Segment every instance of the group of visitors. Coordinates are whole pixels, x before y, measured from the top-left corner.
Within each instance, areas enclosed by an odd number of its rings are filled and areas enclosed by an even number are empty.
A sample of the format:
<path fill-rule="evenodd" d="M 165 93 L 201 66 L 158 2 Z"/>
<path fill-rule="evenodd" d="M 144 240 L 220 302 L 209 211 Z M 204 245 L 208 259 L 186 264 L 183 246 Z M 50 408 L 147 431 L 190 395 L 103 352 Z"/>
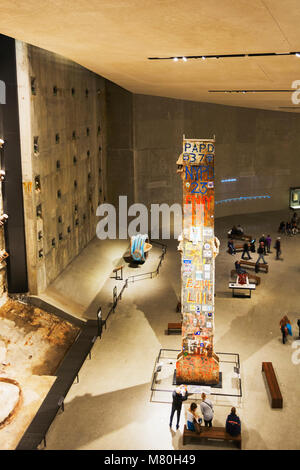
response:
<path fill-rule="evenodd" d="M 256 264 L 257 266 L 261 261 L 265 264 L 269 264 L 265 259 L 266 255 L 271 253 L 271 247 L 272 239 L 269 233 L 266 237 L 263 233 L 259 240 L 259 245 L 257 249 L 258 257 Z M 248 260 L 252 259 L 250 252 L 255 253 L 256 249 L 255 248 L 255 243 L 256 239 L 253 239 L 249 242 L 245 242 L 243 245 L 243 249 L 241 257 L 243 259 L 248 259 Z M 278 236 L 275 242 L 274 247 L 276 251 L 276 260 L 280 259 L 281 251 L 281 240 Z M 236 250 L 234 240 L 230 239 L 228 242 L 228 252 L 232 255 L 236 255 Z M 232 228 L 230 232 L 231 234 L 233 229 Z"/>
<path fill-rule="evenodd" d="M 231 236 L 238 235 L 243 235 L 244 231 L 244 230 L 241 226 L 241 225 L 234 226 L 236 225 L 234 225 L 230 231 L 227 233 Z"/>
<path fill-rule="evenodd" d="M 174 390 L 172 396 L 173 400 L 169 426 L 172 427 L 172 423 L 175 411 L 177 411 L 177 420 L 176 429 L 179 428 L 181 410 L 183 401 L 187 400 L 188 394 L 186 385 L 181 385 Z M 188 430 L 198 433 L 200 433 L 202 420 L 198 413 L 198 405 L 193 401 L 187 411 L 187 421 L 186 425 Z M 214 410 L 212 402 L 207 397 L 205 393 L 202 393 L 201 397 L 200 410 L 202 414 L 205 426 L 206 427 L 212 427 L 212 423 L 214 415 Z M 230 435 L 235 436 L 239 435 L 241 431 L 241 423 L 239 418 L 236 414 L 236 409 L 233 407 L 226 420 L 226 430 Z"/>
<path fill-rule="evenodd" d="M 279 226 L 278 231 L 279 233 L 283 233 L 289 236 L 296 235 L 299 231 L 298 225 L 299 221 L 299 219 L 296 212 L 295 211 L 291 219 L 291 220 L 286 222 L 282 221 Z"/>

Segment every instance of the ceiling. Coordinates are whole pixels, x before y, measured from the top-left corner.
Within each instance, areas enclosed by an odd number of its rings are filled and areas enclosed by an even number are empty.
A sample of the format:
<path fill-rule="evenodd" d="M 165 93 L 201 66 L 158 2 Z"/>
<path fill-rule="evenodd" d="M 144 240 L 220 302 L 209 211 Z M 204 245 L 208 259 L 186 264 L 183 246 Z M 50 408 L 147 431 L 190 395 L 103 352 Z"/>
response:
<path fill-rule="evenodd" d="M 295 106 L 292 102 L 292 82 L 300 79 L 300 58 L 293 56 L 229 58 L 181 61 L 166 60 L 158 61 L 148 60 L 148 57 L 168 57 L 178 56 L 300 51 L 300 0 L 96 0 L 7 0 L 1 0 L 0 23 L 0 33 L 16 38 L 67 57 L 134 93 L 148 94 L 190 100 L 295 112 L 300 112 L 300 104 Z M 291 92 L 247 93 L 209 93 L 209 90 L 246 90 L 291 90 Z"/>

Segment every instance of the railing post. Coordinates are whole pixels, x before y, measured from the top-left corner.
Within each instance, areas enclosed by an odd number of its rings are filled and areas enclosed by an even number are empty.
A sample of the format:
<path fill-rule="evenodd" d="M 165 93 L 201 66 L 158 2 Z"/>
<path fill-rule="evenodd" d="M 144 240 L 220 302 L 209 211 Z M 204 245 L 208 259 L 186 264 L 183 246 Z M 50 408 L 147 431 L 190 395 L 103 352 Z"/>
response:
<path fill-rule="evenodd" d="M 117 304 L 117 288 L 116 285 L 113 289 L 113 312 L 115 312 L 115 308 Z"/>
<path fill-rule="evenodd" d="M 97 312 L 97 321 L 98 331 L 98 335 L 100 338 L 101 339 L 103 325 L 102 316 L 102 309 L 100 306 Z"/>

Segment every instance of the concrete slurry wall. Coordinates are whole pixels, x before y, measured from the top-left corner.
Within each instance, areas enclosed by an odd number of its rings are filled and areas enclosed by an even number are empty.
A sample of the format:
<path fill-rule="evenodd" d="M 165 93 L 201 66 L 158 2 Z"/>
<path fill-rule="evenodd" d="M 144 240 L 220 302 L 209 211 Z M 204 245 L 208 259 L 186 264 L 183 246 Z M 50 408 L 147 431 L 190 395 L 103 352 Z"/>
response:
<path fill-rule="evenodd" d="M 215 189 L 216 201 L 245 196 L 270 195 L 271 198 L 225 202 L 216 206 L 216 216 L 287 209 L 289 202 L 289 187 L 300 185 L 299 155 L 300 145 L 300 116 L 293 113 L 276 112 L 185 101 L 144 95 L 134 95 L 133 106 L 134 119 L 135 153 L 134 163 L 136 188 L 136 202 L 142 202 L 148 205 L 152 203 L 173 203 L 182 201 L 182 191 L 180 182 L 176 173 L 176 160 L 182 149 L 182 137 L 184 133 L 187 138 L 211 138 L 216 135 Z M 221 179 L 237 178 L 237 182 L 221 183 Z"/>
<path fill-rule="evenodd" d="M 29 289 L 31 293 L 39 293 L 56 278 L 71 260 L 75 258 L 95 235 L 97 206 L 103 202 L 106 192 L 105 180 L 106 160 L 105 85 L 104 79 L 72 62 L 44 50 L 16 41 L 21 138 L 23 186 Z"/>
<path fill-rule="evenodd" d="M 107 120 L 107 178 L 109 182 L 108 189 L 108 201 L 118 207 L 118 199 L 119 195 L 127 195 L 129 205 L 134 202 L 134 183 L 135 185 L 134 175 L 133 124 L 133 94 L 118 86 L 110 81 L 106 81 L 106 98 Z"/>

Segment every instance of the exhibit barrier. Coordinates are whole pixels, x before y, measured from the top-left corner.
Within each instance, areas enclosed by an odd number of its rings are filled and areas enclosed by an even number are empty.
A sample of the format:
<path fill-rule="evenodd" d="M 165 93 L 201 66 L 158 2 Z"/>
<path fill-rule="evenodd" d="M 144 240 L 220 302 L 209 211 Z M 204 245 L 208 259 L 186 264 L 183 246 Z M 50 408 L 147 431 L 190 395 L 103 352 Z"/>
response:
<path fill-rule="evenodd" d="M 122 296 L 125 290 L 129 285 L 129 283 L 132 283 L 154 277 L 158 275 L 164 258 L 167 251 L 167 245 L 160 242 L 151 240 L 151 244 L 159 246 L 163 250 L 159 258 L 159 262 L 155 271 L 143 273 L 135 275 L 132 275 L 126 278 L 123 285 L 118 295 L 117 293 L 117 288 L 118 287 L 114 286 L 113 291 L 113 303 L 106 317 L 102 322 L 101 327 L 104 326 L 105 330 L 107 327 L 107 321 L 112 313 L 114 313 L 118 303 L 122 298 Z M 98 321 L 99 323 L 99 318 Z M 101 330 L 102 332 L 102 327 Z"/>
<path fill-rule="evenodd" d="M 235 399 L 240 400 L 242 397 L 242 388 L 240 358 L 238 353 L 220 352 L 215 352 L 220 358 L 220 369 L 222 372 L 222 384 L 207 386 L 205 384 L 199 385 L 189 385 L 189 393 L 193 396 L 192 400 L 196 401 L 201 399 L 201 393 L 204 392 L 217 398 L 222 396 L 226 399 Z M 172 393 L 176 386 L 174 382 L 174 373 L 176 370 L 176 362 L 178 354 L 181 350 L 169 349 L 163 349 L 159 350 L 154 366 L 151 385 L 151 393 L 150 402 L 161 403 L 170 403 L 172 399 Z"/>

